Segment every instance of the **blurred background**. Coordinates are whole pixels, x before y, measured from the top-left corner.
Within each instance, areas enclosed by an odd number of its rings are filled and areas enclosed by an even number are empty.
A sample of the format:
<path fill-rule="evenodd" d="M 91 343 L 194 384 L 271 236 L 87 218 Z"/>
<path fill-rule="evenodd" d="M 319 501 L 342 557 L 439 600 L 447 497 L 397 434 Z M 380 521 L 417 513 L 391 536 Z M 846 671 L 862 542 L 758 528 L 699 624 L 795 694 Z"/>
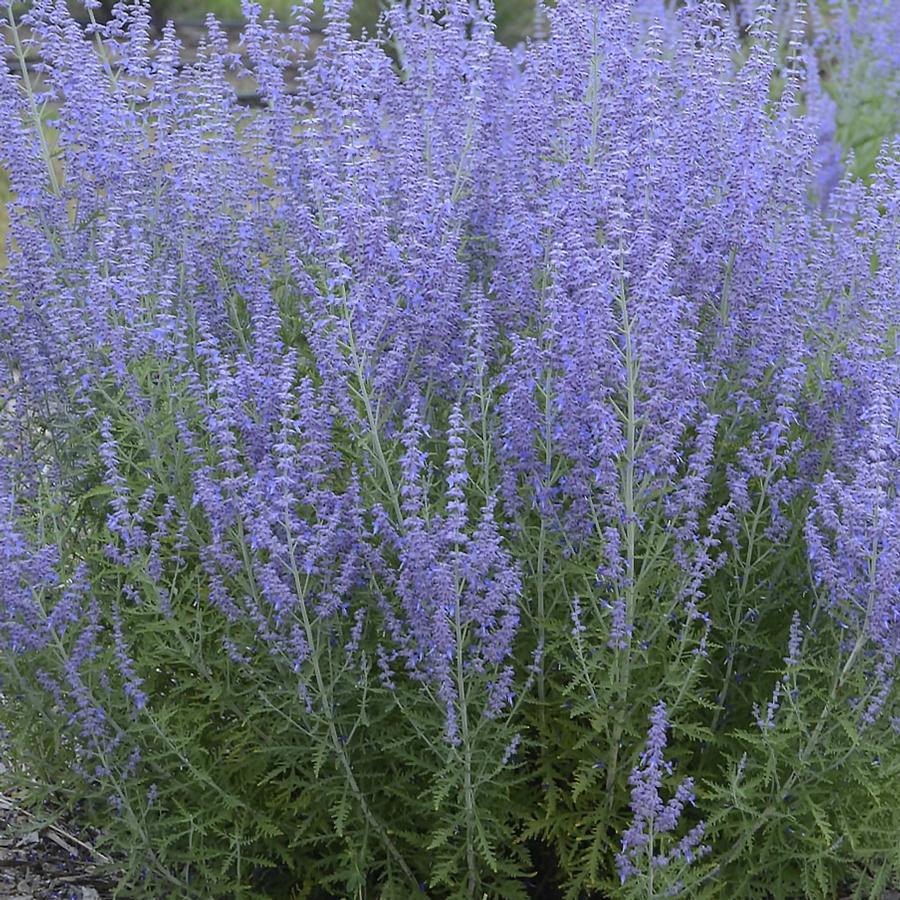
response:
<path fill-rule="evenodd" d="M 154 22 L 159 30 L 170 18 L 178 24 L 201 24 L 208 13 L 212 13 L 226 25 L 237 25 L 243 21 L 240 0 L 151 0 L 150 5 Z M 497 34 L 504 43 L 513 45 L 524 39 L 531 31 L 534 19 L 534 0 L 495 0 Z M 357 36 L 367 31 L 373 33 L 379 16 L 386 4 L 384 0 L 354 0 L 352 10 L 352 24 Z M 260 0 L 264 13 L 272 12 L 284 20 L 289 19 L 295 0 Z M 315 0 L 313 23 L 321 23 L 323 1 Z M 101 0 L 101 8 L 98 12 L 98 19 L 109 12 L 115 0 Z M 77 0 L 69 0 L 74 14 L 83 9 Z"/>

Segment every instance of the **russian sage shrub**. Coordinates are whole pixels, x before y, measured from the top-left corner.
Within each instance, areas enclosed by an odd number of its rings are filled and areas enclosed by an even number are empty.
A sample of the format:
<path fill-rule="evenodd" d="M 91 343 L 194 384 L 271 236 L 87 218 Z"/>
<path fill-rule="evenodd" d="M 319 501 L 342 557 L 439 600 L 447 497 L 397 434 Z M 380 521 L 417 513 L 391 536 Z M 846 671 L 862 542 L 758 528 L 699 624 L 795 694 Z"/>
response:
<path fill-rule="evenodd" d="M 829 896 L 841 882 L 873 897 L 899 870 L 896 664 L 900 638 L 898 502 L 898 145 L 884 146 L 871 185 L 837 177 L 821 141 L 833 119 L 798 9 L 776 20 L 769 3 L 747 8 L 747 31 L 715 0 L 687 3 L 563 0 L 538 14 L 548 34 L 511 51 L 495 40 L 489 4 L 388 8 L 374 37 L 352 38 L 345 1 L 327 3 L 324 42 L 309 55 L 309 6 L 299 5 L 285 30 L 249 2 L 239 49 L 212 19 L 195 57 L 186 58 L 171 25 L 154 42 L 146 6 L 129 2 L 85 34 L 60 0 L 38 0 L 21 22 L 10 13 L 2 51 L 23 64 L 0 72 L 0 161 L 11 189 L 0 323 L 2 729 L 9 770 L 38 810 L 68 808 L 94 827 L 118 866 L 122 896 L 524 897 L 551 883 L 566 896 Z M 239 105 L 234 82 L 255 81 L 262 108 Z M 43 62 L 37 75 L 23 63 L 30 43 Z"/>

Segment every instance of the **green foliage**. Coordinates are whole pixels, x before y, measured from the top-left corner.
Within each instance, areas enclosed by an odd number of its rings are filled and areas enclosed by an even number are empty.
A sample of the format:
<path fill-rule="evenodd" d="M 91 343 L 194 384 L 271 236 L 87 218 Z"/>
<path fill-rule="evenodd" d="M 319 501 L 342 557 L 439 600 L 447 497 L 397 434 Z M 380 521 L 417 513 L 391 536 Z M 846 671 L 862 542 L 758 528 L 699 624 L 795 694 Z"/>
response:
<path fill-rule="evenodd" d="M 849 84 L 843 85 L 839 88 L 836 138 L 845 154 L 853 153 L 853 173 L 860 176 L 871 176 L 885 140 L 889 140 L 900 131 L 900 106 L 891 86 L 880 80 L 860 75 Z"/>
<path fill-rule="evenodd" d="M 3 659 L 6 695 L 0 711 L 11 759 L 27 761 L 26 781 L 37 809 L 48 799 L 101 830 L 105 846 L 123 868 L 122 896 L 157 897 L 166 884 L 181 897 L 273 897 L 288 886 L 298 895 L 412 897 L 421 878 L 427 896 L 522 898 L 534 846 L 552 848 L 565 896 L 661 897 L 676 889 L 692 897 L 758 897 L 829 896 L 855 872 L 857 896 L 870 896 L 900 864 L 894 838 L 900 831 L 900 760 L 889 716 L 868 727 L 860 720 L 874 690 L 867 653 L 840 653 L 841 631 L 822 614 L 822 599 L 809 590 L 801 529 L 778 529 L 773 486 L 793 472 L 790 434 L 765 471 L 750 479 L 746 509 L 726 527 L 711 513 L 704 524 L 709 546 L 729 551 L 708 565 L 708 618 L 688 612 L 689 571 L 674 562 L 674 532 L 636 488 L 645 526 L 632 535 L 623 522 L 621 538 L 633 542 L 633 630 L 626 644 L 613 641 L 612 618 L 594 576 L 604 560 L 604 541 L 595 535 L 572 554 L 529 512 L 511 541 L 525 568 L 530 628 L 540 635 L 549 664 L 534 675 L 512 711 L 461 747 L 442 741 L 442 705 L 422 690 L 387 690 L 374 671 L 382 624 L 370 617 L 354 660 L 330 652 L 350 640 L 344 625 L 312 623 L 307 633 L 317 676 L 302 690 L 291 660 L 258 651 L 259 638 L 250 622 L 229 620 L 209 599 L 209 583 L 193 550 L 179 551 L 173 535 L 164 538 L 165 571 L 154 578 L 146 551 L 126 566 L 113 562 L 104 547 L 115 540 L 106 516 L 110 494 L 98 465 L 79 469 L 78 459 L 97 459 L 95 426 L 57 416 L 71 469 L 45 486 L 32 523 L 36 534 L 58 547 L 72 579 L 79 564 L 87 565 L 102 627 L 111 629 L 116 611 L 150 701 L 138 716 L 127 701 L 112 645 L 88 670 L 87 690 L 99 697 L 121 740 L 90 779 L 77 778 L 79 748 L 69 729 L 72 697 L 52 701 L 39 684 L 48 677 L 63 683 L 75 647 L 63 640 L 40 656 Z M 717 854 L 693 863 L 674 864 L 620 887 L 612 865 L 630 816 L 629 775 L 643 747 L 648 712 L 661 697 L 670 705 L 673 778 L 690 771 L 698 783 L 698 806 L 672 836 L 660 836 L 661 851 L 702 817 Z M 203 546 L 208 526 L 191 501 L 190 468 L 177 439 L 176 414 L 191 415 L 192 399 L 149 361 L 134 374 L 155 405 L 138 420 L 122 391 L 100 387 L 94 400 L 111 420 L 132 497 L 154 485 L 185 512 L 189 547 Z M 754 424 L 723 403 L 714 471 L 727 473 Z M 795 609 L 805 629 L 800 659 L 786 664 L 787 626 Z M 800 494 L 785 517 L 803 523 L 809 498 Z M 386 472 L 395 471 L 401 448 L 385 443 Z M 713 483 L 710 510 L 726 500 L 727 484 Z M 248 568 L 234 574 L 248 595 L 257 589 Z M 141 603 L 121 603 L 124 585 L 140 592 Z M 524 742 L 508 763 L 508 749 L 518 732 Z M 469 433 L 473 461 L 482 436 Z M 385 481 L 370 502 L 396 489 Z M 226 640 L 248 659 L 221 650 Z"/>
<path fill-rule="evenodd" d="M 639 365 L 623 350 L 624 385 L 612 402 L 626 440 L 615 458 L 620 520 L 573 543 L 530 506 L 503 533 L 524 580 L 514 702 L 490 717 L 480 699 L 494 672 L 458 670 L 455 710 L 466 724 L 458 742 L 446 741 L 446 704 L 425 680 L 386 685 L 378 664 L 389 631 L 379 600 L 395 589 L 382 572 L 372 571 L 341 617 L 310 616 L 315 577 L 291 560 L 299 611 L 292 625 L 310 653 L 299 662 L 260 637 L 275 619 L 227 615 L 199 551 L 211 543 L 211 526 L 195 501 L 195 470 L 180 434 L 185 425 L 206 438 L 196 396 L 160 357 L 130 358 L 127 371 L 143 407 L 114 378 L 94 384 L 90 414 L 64 404 L 22 424 L 38 460 L 38 495 L 22 503 L 21 523 L 35 544 L 57 548 L 59 581 L 38 598 L 44 619 L 63 607 L 66 588 L 85 578 L 94 599 L 41 652 L 1 657 L 3 754 L 14 764 L 2 777 L 26 791 L 35 812 L 54 807 L 97 829 L 121 876 L 118 896 L 201 898 L 525 898 L 535 869 L 567 898 L 688 896 L 697 898 L 830 897 L 849 881 L 856 897 L 876 897 L 900 871 L 900 757 L 891 709 L 870 724 L 865 716 L 882 681 L 871 676 L 876 659 L 863 641 L 850 648 L 811 583 L 803 531 L 811 500 L 806 490 L 792 490 L 802 459 L 795 443 L 809 423 L 791 420 L 765 465 L 747 475 L 740 504 L 730 483 L 763 424 L 778 420 L 776 392 L 763 382 L 759 397 L 735 399 L 724 390 L 705 399 L 718 419 L 709 486 L 696 539 L 684 546 L 660 488 L 634 474 L 643 422 L 634 410 L 643 390 Z M 403 440 L 377 422 L 370 361 L 358 350 L 350 327 L 342 352 L 359 418 L 335 424 L 331 438 L 352 466 L 327 478 L 337 491 L 358 475 L 363 510 L 401 506 Z M 645 749 L 648 714 L 662 698 L 671 718 L 664 797 L 689 773 L 696 780 L 697 800 L 674 831 L 653 833 L 647 864 L 622 887 L 615 866 L 633 811 L 632 773 Z M 148 497 L 145 519 L 161 518 L 171 502 L 177 526 L 161 532 L 158 568 L 147 544 L 123 562 L 109 513 L 116 494 L 101 466 L 101 421 L 112 431 L 129 498 Z M 500 475 L 490 436 L 500 432 L 491 373 L 480 373 L 473 405 L 482 415 L 466 430 L 467 504 L 476 510 L 497 491 Z M 298 351 L 296 379 L 321 377 L 307 356 L 306 299 L 286 281 L 273 292 L 283 314 L 283 340 Z M 535 389 L 545 424 L 536 450 L 547 463 L 541 491 L 558 491 L 568 474 L 552 428 L 555 404 L 550 376 Z M 240 523 L 227 533 L 245 555 L 228 575 L 231 596 L 257 598 L 260 592 Z M 668 852 L 703 819 L 712 853 L 655 868 L 651 855 Z M 448 404 L 430 398 L 427 452 L 438 468 L 447 463 Z M 72 724 L 82 706 L 102 707 L 114 741 L 93 748 Z M 148 705 L 136 710 L 112 635 L 120 629 Z M 83 693 L 71 689 L 80 635 L 93 627 L 103 634 L 96 655 L 78 669 Z M 222 276 L 221 288 L 236 340 L 249 328 L 244 302 Z M 612 588 L 597 577 L 611 557 L 610 542 L 621 548 L 627 575 Z M 691 432 L 673 486 L 686 481 L 703 436 Z M 438 475 L 426 483 L 426 519 L 446 511 Z M 808 374 L 807 397 L 829 371 L 828 335 L 822 334 L 823 355 Z M 623 347 L 631 346 L 625 290 L 616 309 Z M 789 655 L 793 620 L 803 638 Z M 324 284 L 330 273 L 311 269 L 306 275 Z M 511 14 L 501 28 L 523 27 Z"/>

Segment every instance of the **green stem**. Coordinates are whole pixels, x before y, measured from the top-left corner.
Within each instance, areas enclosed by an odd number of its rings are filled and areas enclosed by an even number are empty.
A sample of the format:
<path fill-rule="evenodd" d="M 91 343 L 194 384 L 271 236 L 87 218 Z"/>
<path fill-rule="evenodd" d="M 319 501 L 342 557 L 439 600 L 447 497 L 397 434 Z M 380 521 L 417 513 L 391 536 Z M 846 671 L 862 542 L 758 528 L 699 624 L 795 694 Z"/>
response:
<path fill-rule="evenodd" d="M 626 444 L 622 484 L 625 525 L 626 583 L 624 587 L 625 601 L 625 647 L 616 649 L 616 667 L 617 673 L 615 721 L 612 734 L 607 780 L 608 803 L 611 809 L 619 761 L 619 746 L 624 730 L 632 660 L 632 634 L 636 611 L 636 550 L 637 536 L 635 474 L 637 449 L 636 408 L 638 365 L 633 344 L 632 322 L 629 315 L 624 280 L 618 293 L 622 322 L 622 331 L 625 343 L 626 392 L 625 427 Z"/>
<path fill-rule="evenodd" d="M 290 523 L 285 521 L 291 572 L 293 577 L 297 602 L 309 650 L 309 657 L 324 715 L 329 740 L 343 770 L 349 788 L 366 822 L 379 837 L 391 857 L 395 861 L 409 881 L 416 885 L 418 892 L 418 883 L 409 866 L 382 824 L 373 813 L 357 780 L 345 747 L 337 730 L 332 702 L 319 661 L 316 633 L 309 615 L 306 586 L 301 579 L 296 559 L 295 545 L 291 537 Z"/>
<path fill-rule="evenodd" d="M 387 458 L 380 439 L 380 430 L 368 387 L 361 356 L 356 343 L 350 314 L 345 301 L 343 308 L 347 334 L 347 345 L 350 353 L 358 388 L 357 392 L 363 404 L 375 458 L 385 482 L 389 498 L 400 527 L 404 519 L 398 494 Z"/>
<path fill-rule="evenodd" d="M 474 782 L 473 784 L 472 746 L 468 714 L 468 698 L 466 689 L 463 654 L 464 638 L 461 614 L 461 585 L 457 583 L 454 617 L 456 644 L 456 665 L 455 676 L 460 715 L 464 792 L 464 802 L 466 829 L 466 859 L 468 878 L 468 896 L 474 900 L 477 896 L 479 879 L 475 845 L 476 812 Z"/>
<path fill-rule="evenodd" d="M 8 8 L 8 15 L 15 53 L 20 69 L 28 100 L 30 112 L 38 135 L 43 159 L 47 168 L 53 192 L 56 196 L 60 195 L 61 189 L 52 159 L 51 153 L 44 129 L 40 112 L 38 108 L 24 50 L 11 5 Z"/>
<path fill-rule="evenodd" d="M 732 633 L 722 686 L 716 699 L 716 711 L 711 728 L 714 733 L 721 723 L 732 678 L 736 653 L 735 649 L 742 622 L 743 611 L 750 577 L 753 567 L 752 563 L 758 532 L 773 471 L 772 460 L 770 459 L 750 528 L 748 530 L 748 545 L 739 588 L 738 602 L 732 623 Z"/>

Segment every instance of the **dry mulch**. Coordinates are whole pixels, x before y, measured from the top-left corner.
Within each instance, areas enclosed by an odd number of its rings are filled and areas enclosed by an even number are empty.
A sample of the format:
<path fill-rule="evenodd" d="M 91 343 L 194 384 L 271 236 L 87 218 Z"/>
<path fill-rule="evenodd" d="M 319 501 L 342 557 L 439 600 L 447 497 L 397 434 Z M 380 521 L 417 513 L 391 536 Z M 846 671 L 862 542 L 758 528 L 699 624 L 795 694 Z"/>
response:
<path fill-rule="evenodd" d="M 106 873 L 111 860 L 91 846 L 90 836 L 59 822 L 49 824 L 38 821 L 18 804 L 13 796 L 0 793 L 0 900 L 109 900 L 114 882 Z"/>

